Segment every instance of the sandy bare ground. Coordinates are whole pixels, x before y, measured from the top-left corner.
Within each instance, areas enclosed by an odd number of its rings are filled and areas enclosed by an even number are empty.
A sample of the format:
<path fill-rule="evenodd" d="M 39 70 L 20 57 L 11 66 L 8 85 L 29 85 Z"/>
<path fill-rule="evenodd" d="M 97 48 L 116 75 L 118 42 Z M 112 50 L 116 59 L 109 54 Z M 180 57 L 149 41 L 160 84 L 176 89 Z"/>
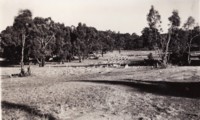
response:
<path fill-rule="evenodd" d="M 173 67 L 166 69 L 152 69 L 148 67 L 111 68 L 89 68 L 79 67 L 81 68 L 64 67 L 48 68 L 48 66 L 44 68 L 33 67 L 32 70 L 33 76 L 25 78 L 14 78 L 2 79 L 2 111 L 3 119 L 7 120 L 14 119 L 33 119 L 38 120 L 38 119 L 79 120 L 92 120 L 96 119 L 105 120 L 109 119 L 114 120 L 123 120 L 142 119 L 146 120 L 155 119 L 159 120 L 170 119 L 192 119 L 196 120 L 200 119 L 200 95 L 198 91 L 199 89 L 200 67 Z M 2 68 L 2 73 L 7 74 L 16 70 L 16 73 L 20 68 Z"/>
<path fill-rule="evenodd" d="M 79 66 L 91 63 L 97 61 L 85 61 L 84 64 L 74 63 L 67 64 L 61 67 L 45 66 L 43 69 L 36 66 L 31 66 L 32 76 L 22 78 L 16 77 L 6 78 L 6 76 L 19 72 L 19 67 L 7 67 L 1 68 L 1 74 L 4 75 L 5 79 L 1 79 L 2 85 L 2 115 L 4 120 L 10 120 L 14 119 L 19 120 L 200 120 L 200 94 L 199 90 L 200 86 L 200 67 L 196 66 L 180 67 L 175 67 L 173 66 L 166 69 L 153 69 L 150 67 L 93 67 L 81 67 Z M 112 57 L 108 57 L 108 55 L 98 61 L 98 63 L 108 61 L 108 59 L 124 59 L 116 54 L 112 54 Z M 78 65 L 78 67 L 67 67 L 73 65 Z"/>

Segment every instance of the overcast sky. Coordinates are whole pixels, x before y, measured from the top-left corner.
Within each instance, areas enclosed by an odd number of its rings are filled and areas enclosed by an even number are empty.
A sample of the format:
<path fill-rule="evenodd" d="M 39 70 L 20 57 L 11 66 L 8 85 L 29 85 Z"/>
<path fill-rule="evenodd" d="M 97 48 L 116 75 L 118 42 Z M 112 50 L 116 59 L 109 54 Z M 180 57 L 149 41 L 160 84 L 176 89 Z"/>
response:
<path fill-rule="evenodd" d="M 86 25 L 95 27 L 99 30 L 107 30 L 109 29 L 117 32 L 119 31 L 122 33 L 132 33 L 134 32 L 140 35 L 142 30 L 147 24 L 146 16 L 152 4 L 156 8 L 154 9 L 158 10 L 161 16 L 162 23 L 162 27 L 166 33 L 169 22 L 168 19 L 174 9 L 177 9 L 181 18 L 181 26 L 189 16 L 193 16 L 195 18 L 196 22 L 200 23 L 200 17 L 199 19 L 200 10 L 199 5 L 200 7 L 200 0 L 0 0 L 0 31 L 4 30 L 8 25 L 13 25 L 14 16 L 17 16 L 19 9 L 30 9 L 32 12 L 34 17 L 38 16 L 43 17 L 50 17 L 56 22 L 64 23 L 67 27 L 73 25 L 77 26 L 78 22 L 86 23 Z"/>

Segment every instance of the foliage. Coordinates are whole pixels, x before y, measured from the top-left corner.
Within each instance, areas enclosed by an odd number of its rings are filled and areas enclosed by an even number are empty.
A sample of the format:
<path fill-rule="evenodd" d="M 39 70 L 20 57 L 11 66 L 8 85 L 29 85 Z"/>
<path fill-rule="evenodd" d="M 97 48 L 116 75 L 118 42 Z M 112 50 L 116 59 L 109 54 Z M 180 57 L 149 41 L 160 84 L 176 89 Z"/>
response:
<path fill-rule="evenodd" d="M 151 6 L 151 10 L 150 8 L 148 15 L 147 13 L 147 20 L 150 28 L 156 28 L 160 27 L 161 19 L 160 21 L 161 17 L 158 11 L 154 9 L 154 6 Z"/>
<path fill-rule="evenodd" d="M 6 29 L 1 32 L 1 47 L 4 48 L 3 57 L 4 57 L 9 61 L 13 62 L 15 61 L 19 62 L 21 57 L 21 53 L 20 55 L 21 51 L 20 47 L 21 45 L 21 41 L 20 41 L 18 33 L 14 30 L 12 26 L 8 26 Z"/>
<path fill-rule="evenodd" d="M 143 45 L 145 47 L 149 47 L 147 48 L 151 50 L 154 49 L 156 47 L 160 47 L 161 41 L 160 31 L 162 31 L 160 24 L 161 24 L 161 17 L 158 11 L 154 9 L 154 6 L 151 6 L 151 10 L 150 8 L 148 15 L 147 13 L 147 20 L 149 27 L 145 27 L 142 32 L 142 37 L 144 42 Z"/>
<path fill-rule="evenodd" d="M 158 29 L 155 28 L 145 27 L 142 32 L 142 37 L 144 41 L 143 45 L 144 47 L 148 47 L 148 49 L 153 50 L 154 50 L 155 47 L 160 47 L 160 43 L 161 45 L 160 40 L 161 38 L 159 37 L 161 37 L 159 32 Z"/>
<path fill-rule="evenodd" d="M 3 56 L 8 60 L 16 63 L 29 62 L 30 58 L 37 60 L 40 66 L 44 66 L 46 61 L 50 60 L 50 58 L 59 61 L 59 62 L 70 61 L 76 56 L 78 56 L 80 62 L 85 59 L 91 54 L 100 52 L 102 55 L 108 51 L 117 50 L 121 51 L 122 49 L 127 50 L 140 50 L 146 48 L 150 50 L 154 50 L 159 49 L 164 53 L 163 60 L 167 65 L 168 61 L 168 52 L 171 51 L 175 59 L 181 59 L 187 53 L 190 48 L 192 43 L 199 45 L 198 35 L 200 34 L 199 26 L 195 26 L 195 22 L 194 18 L 190 16 L 187 20 L 183 27 L 184 28 L 179 28 L 180 24 L 180 18 L 177 10 L 174 10 L 169 18 L 170 24 L 168 33 L 164 34 L 161 34 L 162 30 L 161 25 L 161 16 L 157 10 L 152 5 L 147 15 L 148 27 L 143 28 L 141 37 L 134 33 L 131 34 L 127 33 L 122 33 L 109 30 L 103 31 L 98 30 L 94 27 L 88 26 L 83 23 L 78 23 L 78 27 L 72 26 L 66 26 L 63 24 L 58 22 L 54 22 L 49 16 L 48 18 L 38 17 L 32 18 L 32 14 L 30 10 L 20 10 L 18 15 L 15 17 L 13 25 L 8 27 L 0 33 L 1 43 L 1 51 L 3 48 Z"/>
<path fill-rule="evenodd" d="M 170 21 L 172 29 L 173 28 L 175 28 L 180 26 L 180 21 L 181 23 L 179 15 L 178 10 L 173 10 L 172 14 L 173 15 L 169 17 L 168 20 Z"/>

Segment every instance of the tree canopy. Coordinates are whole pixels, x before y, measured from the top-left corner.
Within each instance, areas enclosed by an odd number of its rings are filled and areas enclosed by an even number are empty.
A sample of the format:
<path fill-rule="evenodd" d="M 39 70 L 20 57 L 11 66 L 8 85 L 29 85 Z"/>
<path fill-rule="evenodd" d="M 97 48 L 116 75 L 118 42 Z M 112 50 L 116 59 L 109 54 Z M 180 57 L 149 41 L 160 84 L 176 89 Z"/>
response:
<path fill-rule="evenodd" d="M 168 19 L 170 23 L 169 29 L 168 33 L 162 33 L 161 22 L 161 16 L 158 11 L 152 5 L 147 15 L 147 19 L 148 27 L 143 28 L 141 37 L 134 33 L 122 33 L 109 30 L 103 31 L 98 30 L 94 27 L 90 26 L 80 22 L 77 26 L 67 26 L 62 23 L 57 22 L 48 17 L 47 18 L 39 17 L 32 18 L 32 12 L 27 9 L 19 11 L 18 15 L 14 18 L 14 22 L 12 26 L 8 26 L 5 30 L 2 31 L 0 35 L 1 41 L 1 51 L 3 48 L 3 57 L 9 61 L 15 63 L 30 62 L 30 59 L 35 59 L 41 66 L 45 66 L 45 61 L 53 60 L 62 62 L 67 61 L 71 61 L 77 56 L 80 62 L 85 59 L 88 58 L 89 54 L 97 53 L 101 53 L 102 55 L 108 51 L 117 50 L 121 51 L 122 50 L 139 50 L 145 48 L 151 50 L 155 50 L 155 48 L 162 49 L 166 54 L 169 50 L 175 53 L 181 54 L 185 52 L 190 47 L 193 40 L 197 44 L 200 42 L 196 42 L 198 38 L 199 33 L 199 26 L 197 26 L 193 17 L 189 16 L 182 28 L 179 28 L 181 22 L 178 11 L 174 10 L 171 15 Z"/>

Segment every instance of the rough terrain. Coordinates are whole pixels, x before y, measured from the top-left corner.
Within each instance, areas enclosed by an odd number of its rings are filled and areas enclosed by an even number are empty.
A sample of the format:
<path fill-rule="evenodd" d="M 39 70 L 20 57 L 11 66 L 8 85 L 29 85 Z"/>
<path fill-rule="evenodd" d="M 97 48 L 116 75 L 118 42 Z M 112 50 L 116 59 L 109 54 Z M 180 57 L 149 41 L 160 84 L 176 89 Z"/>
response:
<path fill-rule="evenodd" d="M 199 91 L 200 85 L 200 67 L 196 66 L 192 66 L 182 67 L 172 66 L 166 69 L 156 69 L 151 67 L 143 66 L 119 67 L 66 67 L 54 67 L 46 65 L 43 69 L 36 66 L 32 66 L 31 69 L 33 75 L 30 77 L 22 77 L 24 78 L 14 77 L 1 79 L 2 85 L 2 120 L 10 120 L 14 119 L 19 120 L 41 120 L 95 120 L 162 120 L 200 120 L 200 95 Z M 18 67 L 3 67 L 2 70 L 2 75 L 7 75 L 18 72 L 20 68 Z M 79 63 L 73 63 L 77 65 Z"/>

